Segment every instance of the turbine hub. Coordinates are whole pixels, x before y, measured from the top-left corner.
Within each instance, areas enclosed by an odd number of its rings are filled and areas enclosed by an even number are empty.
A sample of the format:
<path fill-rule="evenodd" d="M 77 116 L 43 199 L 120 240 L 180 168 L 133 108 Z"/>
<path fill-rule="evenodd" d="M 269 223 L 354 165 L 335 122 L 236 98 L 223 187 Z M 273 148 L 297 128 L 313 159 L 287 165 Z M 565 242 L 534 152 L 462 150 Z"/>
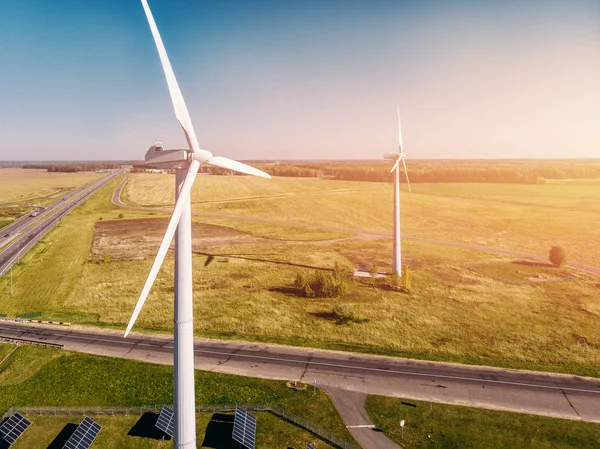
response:
<path fill-rule="evenodd" d="M 189 161 L 196 160 L 202 164 L 212 159 L 213 159 L 213 155 L 210 151 L 200 149 L 194 152 L 189 152 L 188 157 Z"/>

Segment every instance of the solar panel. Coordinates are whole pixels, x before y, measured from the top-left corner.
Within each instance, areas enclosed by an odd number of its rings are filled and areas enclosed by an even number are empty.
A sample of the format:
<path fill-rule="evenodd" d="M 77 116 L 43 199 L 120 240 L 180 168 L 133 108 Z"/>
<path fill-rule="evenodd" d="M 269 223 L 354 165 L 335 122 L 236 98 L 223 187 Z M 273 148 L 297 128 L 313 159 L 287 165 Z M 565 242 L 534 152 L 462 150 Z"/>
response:
<path fill-rule="evenodd" d="M 31 422 L 18 413 L 14 413 L 11 417 L 6 420 L 0 427 L 0 448 L 7 448 L 11 446 L 31 424 Z"/>
<path fill-rule="evenodd" d="M 315 449 L 315 447 L 309 443 L 306 443 L 306 449 Z"/>
<path fill-rule="evenodd" d="M 155 426 L 161 430 L 166 434 L 174 438 L 174 412 L 168 406 L 163 406 L 163 407 L 155 425 Z"/>
<path fill-rule="evenodd" d="M 90 447 L 101 429 L 100 425 L 88 417 L 85 417 L 63 447 L 69 449 L 86 449 Z"/>
<path fill-rule="evenodd" d="M 232 438 L 237 442 L 250 449 L 254 449 L 255 445 L 256 431 L 256 417 L 253 415 L 238 407 L 236 408 Z"/>

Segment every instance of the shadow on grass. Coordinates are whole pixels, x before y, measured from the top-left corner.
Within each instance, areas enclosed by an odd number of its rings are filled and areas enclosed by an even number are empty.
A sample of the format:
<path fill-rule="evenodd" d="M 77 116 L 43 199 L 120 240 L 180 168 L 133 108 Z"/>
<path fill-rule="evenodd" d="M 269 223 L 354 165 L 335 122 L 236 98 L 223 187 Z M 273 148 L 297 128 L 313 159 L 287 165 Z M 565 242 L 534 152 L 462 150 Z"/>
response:
<path fill-rule="evenodd" d="M 77 424 L 69 423 L 63 427 L 61 431 L 54 439 L 46 449 L 59 449 L 63 447 L 71 436 L 74 433 L 78 426 Z"/>
<path fill-rule="evenodd" d="M 334 269 L 301 264 L 294 263 L 290 262 L 270 260 L 256 257 L 249 257 L 245 255 L 233 254 L 213 254 L 204 252 L 194 251 L 193 250 L 193 254 L 207 256 L 207 260 L 206 260 L 204 265 L 205 267 L 212 262 L 218 257 L 225 258 L 245 260 L 251 261 L 268 263 L 280 265 L 284 265 L 297 267 L 302 268 L 319 270 L 332 272 Z"/>
<path fill-rule="evenodd" d="M 272 287 L 274 288 L 269 288 L 268 291 L 273 292 L 281 293 L 287 296 L 300 297 L 304 297 L 303 295 L 299 294 L 299 290 L 293 287 Z"/>
<path fill-rule="evenodd" d="M 205 447 L 217 449 L 237 449 L 241 446 L 232 439 L 233 426 L 234 422 L 234 416 L 232 415 L 220 413 L 214 413 L 206 429 L 204 440 L 201 447 Z"/>
<path fill-rule="evenodd" d="M 522 260 L 517 260 L 519 261 L 514 261 L 511 263 L 518 265 L 546 268 L 561 268 L 549 263 L 545 262 L 541 262 Z"/>
<path fill-rule="evenodd" d="M 314 312 L 308 313 L 317 318 L 323 319 L 334 322 L 337 325 L 344 325 L 352 323 L 360 324 L 363 323 L 368 322 L 368 319 L 349 315 L 341 315 L 332 311 L 327 312 Z"/>
<path fill-rule="evenodd" d="M 156 423 L 159 416 L 158 414 L 151 412 L 145 412 L 129 431 L 127 435 L 158 440 L 169 440 L 172 438 L 156 427 Z"/>

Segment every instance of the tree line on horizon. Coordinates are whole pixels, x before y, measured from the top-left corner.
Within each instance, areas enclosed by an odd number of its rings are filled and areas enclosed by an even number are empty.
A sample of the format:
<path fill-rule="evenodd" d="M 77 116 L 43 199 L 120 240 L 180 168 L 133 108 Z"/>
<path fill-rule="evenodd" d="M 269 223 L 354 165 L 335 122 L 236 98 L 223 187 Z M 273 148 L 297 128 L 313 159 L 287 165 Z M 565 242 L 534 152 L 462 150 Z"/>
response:
<path fill-rule="evenodd" d="M 592 162 L 586 164 L 579 161 L 562 161 L 537 161 L 513 163 L 509 161 L 462 161 L 408 162 L 408 170 L 411 183 L 492 183 L 543 184 L 546 180 L 561 179 L 600 179 L 600 164 Z M 286 177 L 300 177 L 371 182 L 392 182 L 393 175 L 390 171 L 393 162 L 377 161 L 281 161 L 274 164 L 263 161 L 251 164 L 273 176 Z M 45 169 L 49 172 L 71 172 L 119 169 L 124 162 L 88 162 L 22 164 L 21 168 L 36 169 Z M 199 172 L 217 175 L 232 175 L 231 171 L 214 167 L 203 165 Z M 147 168 L 142 164 L 134 163 L 132 172 L 144 172 Z M 407 180 L 401 175 L 400 179 L 404 184 Z"/>
<path fill-rule="evenodd" d="M 93 162 L 95 163 L 53 164 L 25 164 L 20 167 L 24 169 L 37 169 L 46 170 L 49 172 L 64 172 L 69 173 L 76 172 L 95 171 L 105 169 L 103 170 L 119 169 L 122 165 L 121 163 L 99 162 Z"/>
<path fill-rule="evenodd" d="M 408 170 L 411 183 L 451 183 L 455 182 L 480 183 L 496 183 L 541 184 L 550 179 L 569 179 L 600 178 L 600 165 L 562 165 L 558 166 L 544 165 L 533 165 L 529 166 L 517 165 L 512 166 L 486 165 L 448 165 L 408 164 Z M 389 182 L 393 180 L 393 175 L 390 171 L 391 163 L 387 166 L 380 163 L 367 164 L 363 162 L 355 165 L 349 164 L 330 164 L 325 163 L 313 164 L 257 165 L 258 168 L 274 176 L 291 177 L 308 177 L 341 180 L 376 182 Z M 405 177 L 401 176 L 401 182 L 406 182 Z"/>

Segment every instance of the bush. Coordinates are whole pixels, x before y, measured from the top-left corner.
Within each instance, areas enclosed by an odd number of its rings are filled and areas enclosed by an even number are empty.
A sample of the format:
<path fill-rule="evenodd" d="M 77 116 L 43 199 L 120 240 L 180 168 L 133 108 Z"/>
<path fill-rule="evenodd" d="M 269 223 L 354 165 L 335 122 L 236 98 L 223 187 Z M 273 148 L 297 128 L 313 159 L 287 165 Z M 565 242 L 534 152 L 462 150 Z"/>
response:
<path fill-rule="evenodd" d="M 294 282 L 294 286 L 300 296 L 311 298 L 331 298 L 345 295 L 348 291 L 348 285 L 343 272 L 336 263 L 335 269 L 331 272 L 316 271 L 311 275 L 304 273 L 298 273 Z"/>
<path fill-rule="evenodd" d="M 403 283 L 403 287 L 406 292 L 411 292 L 412 286 L 412 275 L 411 268 L 407 266 L 406 266 L 403 271 L 403 277 L 402 279 Z"/>
<path fill-rule="evenodd" d="M 553 246 L 550 250 L 549 255 L 549 259 L 552 264 L 558 267 L 559 267 L 565 264 L 566 260 L 566 253 L 562 247 L 558 246 Z"/>
<path fill-rule="evenodd" d="M 118 216 L 119 219 L 123 219 L 124 217 L 124 216 L 121 212 Z"/>

